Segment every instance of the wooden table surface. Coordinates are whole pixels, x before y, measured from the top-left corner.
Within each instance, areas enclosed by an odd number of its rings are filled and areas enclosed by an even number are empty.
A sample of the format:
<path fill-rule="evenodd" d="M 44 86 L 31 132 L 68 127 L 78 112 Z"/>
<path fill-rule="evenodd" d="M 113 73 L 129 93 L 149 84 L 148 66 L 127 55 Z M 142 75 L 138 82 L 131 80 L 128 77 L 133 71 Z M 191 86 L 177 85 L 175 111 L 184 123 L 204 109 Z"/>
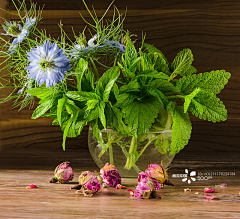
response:
<path fill-rule="evenodd" d="M 164 186 L 159 192 L 162 198 L 144 200 L 133 197 L 128 194 L 127 189 L 120 190 L 113 188 L 105 188 L 90 198 L 75 193 L 75 190 L 69 189 L 77 183 L 78 177 L 83 170 L 99 171 L 87 151 L 69 150 L 65 152 L 59 150 L 29 149 L 16 149 L 2 150 L 0 154 L 0 218 L 65 218 L 165 218 L 240 218 L 240 163 L 233 155 L 229 155 L 219 152 L 215 155 L 209 154 L 193 153 L 192 152 L 176 155 L 168 171 L 169 179 L 176 187 Z M 69 184 L 50 184 L 49 181 L 52 178 L 55 165 L 65 160 L 66 159 L 70 161 L 75 174 L 74 180 Z M 195 181 L 191 180 L 190 184 L 181 181 L 186 168 L 190 171 L 196 171 Z M 204 197 L 204 187 L 212 188 L 216 190 L 217 199 L 209 201 Z M 127 188 L 134 189 L 137 184 L 137 179 L 133 178 L 123 178 L 122 182 Z M 29 184 L 35 184 L 40 188 L 34 189 L 25 189 Z M 226 182 L 227 187 L 223 188 L 215 186 Z M 191 192 L 184 192 L 184 188 L 190 188 Z M 191 179 L 188 174 L 188 179 Z"/>
<path fill-rule="evenodd" d="M 224 179 L 217 177 L 214 179 L 200 183 L 199 182 L 189 185 L 178 180 L 172 180 L 176 185 L 175 187 L 165 186 L 159 191 L 162 197 L 161 199 L 150 199 L 146 200 L 133 197 L 129 195 L 126 189 L 104 188 L 100 192 L 89 198 L 75 193 L 75 190 L 69 190 L 76 182 L 77 176 L 71 184 L 50 184 L 48 182 L 52 175 L 52 171 L 30 170 L 2 170 L 0 180 L 0 218 L 96 218 L 205 218 L 240 218 L 240 189 L 239 176 L 228 177 Z M 203 189 L 208 186 L 216 190 L 215 195 L 219 198 L 209 201 L 204 198 L 204 194 Z M 123 178 L 122 183 L 132 190 L 137 183 L 137 179 L 129 179 Z M 215 187 L 215 185 L 220 183 L 227 180 L 228 186 L 224 188 Z M 39 187 L 36 189 L 25 189 L 29 184 L 35 184 Z M 184 192 L 184 188 L 191 188 L 192 192 Z"/>

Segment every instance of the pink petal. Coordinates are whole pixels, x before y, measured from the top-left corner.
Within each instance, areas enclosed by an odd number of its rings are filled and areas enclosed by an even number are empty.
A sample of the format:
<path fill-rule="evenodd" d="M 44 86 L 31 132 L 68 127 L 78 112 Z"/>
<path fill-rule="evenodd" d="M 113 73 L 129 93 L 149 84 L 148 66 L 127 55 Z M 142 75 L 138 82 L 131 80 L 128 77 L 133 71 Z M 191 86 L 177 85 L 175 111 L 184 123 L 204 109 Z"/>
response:
<path fill-rule="evenodd" d="M 36 185 L 31 184 L 31 185 L 26 187 L 27 189 L 38 188 Z"/>
<path fill-rule="evenodd" d="M 115 187 L 118 189 L 125 189 L 126 187 L 120 184 L 119 184 Z"/>
<path fill-rule="evenodd" d="M 134 191 L 130 189 L 126 190 L 128 191 L 130 195 L 134 196 Z"/>
<path fill-rule="evenodd" d="M 204 196 L 208 201 L 213 199 L 217 199 L 217 196 L 213 195 L 209 195 L 205 194 Z"/>
<path fill-rule="evenodd" d="M 205 188 L 204 191 L 206 193 L 215 193 L 215 190 L 207 188 Z"/>

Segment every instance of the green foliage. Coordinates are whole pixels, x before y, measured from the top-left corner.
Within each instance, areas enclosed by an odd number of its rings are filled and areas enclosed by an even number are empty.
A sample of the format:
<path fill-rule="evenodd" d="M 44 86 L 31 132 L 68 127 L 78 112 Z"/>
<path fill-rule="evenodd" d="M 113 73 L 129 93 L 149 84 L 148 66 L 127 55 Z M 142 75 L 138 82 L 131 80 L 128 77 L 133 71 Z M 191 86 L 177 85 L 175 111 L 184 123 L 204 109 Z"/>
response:
<path fill-rule="evenodd" d="M 213 94 L 203 90 L 199 90 L 191 100 L 190 104 L 189 105 L 188 111 L 194 115 L 202 119 L 210 121 L 215 122 L 225 121 L 227 118 L 227 110 L 226 110 L 224 105 L 220 99 L 216 97 L 217 96 Z"/>
<path fill-rule="evenodd" d="M 177 153 L 181 150 L 187 145 L 191 135 L 191 132 L 192 128 L 188 113 L 184 113 L 184 110 L 182 106 L 174 106 L 176 105 L 172 102 L 170 102 L 167 108 L 167 109 L 171 114 L 173 119 L 172 132 L 172 140 L 169 151 L 170 155 L 176 154 Z"/>
<path fill-rule="evenodd" d="M 134 137 L 137 138 L 144 134 L 151 128 L 151 124 L 154 123 L 155 119 L 157 116 L 159 111 L 160 105 L 160 103 L 156 98 L 152 97 L 147 97 L 139 101 L 135 99 L 132 103 L 122 107 L 123 116 L 125 119 L 126 124 L 128 124 L 128 125 L 132 131 Z"/>
<path fill-rule="evenodd" d="M 192 75 L 185 76 L 179 79 L 176 85 L 179 88 L 180 92 L 186 95 L 190 94 L 192 92 L 197 88 L 216 94 L 220 93 L 220 92 L 228 82 L 228 81 L 230 77 L 232 75 L 224 70 L 216 70 L 218 71 L 214 71 Z"/>
<path fill-rule="evenodd" d="M 101 129 L 111 128 L 122 134 L 132 138 L 128 152 L 125 147 L 121 146 L 127 159 L 126 168 L 130 169 L 153 140 L 159 152 L 173 154 L 177 153 L 186 146 L 190 138 L 192 128 L 188 113 L 201 119 L 216 122 L 227 120 L 227 112 L 224 105 L 217 96 L 227 83 L 231 75 L 224 70 L 219 70 L 197 74 L 197 70 L 192 64 L 194 59 L 191 49 L 184 49 L 177 54 L 171 65 L 161 51 L 152 45 L 142 42 L 142 47 L 138 50 L 129 32 L 123 30 L 123 17 L 115 6 L 112 20 L 103 21 L 108 9 L 101 19 L 97 18 L 96 13 L 92 14 L 84 1 L 84 3 L 93 21 L 93 24 L 84 19 L 91 30 L 89 34 L 94 37 L 87 41 L 84 31 L 77 37 L 74 32 L 75 41 L 69 38 L 64 31 L 62 25 L 58 25 L 62 31 L 60 40 L 51 39 L 45 31 L 38 30 L 37 26 L 41 18 L 41 10 L 37 12 L 35 4 L 28 11 L 24 2 L 17 10 L 21 24 L 27 18 L 36 17 L 36 25 L 30 29 L 28 37 L 18 44 L 15 53 L 9 54 L 8 49 L 12 42 L 12 38 L 5 38 L 1 36 L 1 57 L 6 58 L 1 64 L 1 71 L 9 72 L 0 77 L 0 88 L 15 88 L 11 94 L 0 99 L 0 104 L 9 100 L 14 100 L 14 108 L 19 105 L 20 109 L 33 102 L 34 98 L 41 99 L 31 118 L 48 117 L 53 118 L 52 125 L 59 125 L 63 133 L 63 150 L 65 146 L 67 137 L 75 137 L 81 134 L 83 127 L 90 123 L 94 135 L 103 149 L 100 155 L 104 153 L 115 139 L 108 138 L 106 145 L 101 136 Z M 25 67 L 29 66 L 28 53 L 31 49 L 42 45 L 47 40 L 54 43 L 65 52 L 70 61 L 71 69 L 65 72 L 63 80 L 48 89 L 44 83 L 40 87 L 34 80 L 30 79 Z M 162 133 L 161 138 L 154 134 L 151 136 L 145 133 L 149 131 L 164 131 L 172 129 L 172 140 L 169 147 L 169 136 Z M 137 141 L 144 141 L 148 141 L 143 149 L 137 148 Z M 21 12 L 21 8 L 24 12 L 24 17 Z"/>

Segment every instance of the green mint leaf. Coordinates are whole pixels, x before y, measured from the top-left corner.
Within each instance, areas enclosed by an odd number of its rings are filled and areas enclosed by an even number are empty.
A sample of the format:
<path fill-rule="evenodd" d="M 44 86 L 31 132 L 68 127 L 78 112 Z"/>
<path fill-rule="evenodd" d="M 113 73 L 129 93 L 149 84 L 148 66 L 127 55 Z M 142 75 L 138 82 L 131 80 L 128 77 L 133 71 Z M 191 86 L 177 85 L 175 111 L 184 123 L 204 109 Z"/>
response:
<path fill-rule="evenodd" d="M 102 101 L 100 101 L 99 106 L 99 117 L 102 124 L 105 129 L 106 129 L 106 119 L 104 110 L 105 108 L 105 103 Z"/>
<path fill-rule="evenodd" d="M 151 70 L 147 70 L 139 72 L 132 80 L 134 80 L 139 77 L 146 77 L 159 78 L 168 80 L 169 78 L 169 76 L 162 72 L 159 72 L 155 70 L 149 69 Z"/>
<path fill-rule="evenodd" d="M 40 117 L 44 114 L 50 109 L 52 108 L 52 106 L 56 104 L 57 100 L 57 98 L 54 98 L 50 99 L 45 102 L 40 104 L 35 110 L 32 116 L 32 119 L 36 119 Z"/>
<path fill-rule="evenodd" d="M 220 93 L 220 92 L 228 82 L 228 80 L 231 76 L 231 74 L 230 73 L 225 71 L 226 70 L 218 70 L 214 71 L 203 73 L 185 76 L 178 80 L 177 84 L 176 85 L 180 90 L 183 94 L 187 95 L 194 91 L 194 89 L 199 88 L 206 91 L 216 94 Z"/>
<path fill-rule="evenodd" d="M 162 106 L 166 106 L 168 103 L 169 102 L 167 97 L 159 90 L 153 87 L 147 87 L 147 90 L 150 95 L 157 97 Z"/>
<path fill-rule="evenodd" d="M 155 52 L 160 54 L 161 55 L 161 59 L 164 59 L 166 64 L 168 65 L 168 63 L 167 59 L 161 51 L 152 45 L 145 43 L 144 44 L 145 49 L 146 48 L 149 53 L 155 53 Z"/>
<path fill-rule="evenodd" d="M 61 125 L 61 120 L 62 112 L 64 109 L 65 104 L 67 100 L 67 97 L 65 96 L 61 97 L 63 98 L 58 99 L 57 112 L 57 117 L 60 127 Z"/>
<path fill-rule="evenodd" d="M 33 88 L 29 90 L 25 91 L 31 95 L 36 97 L 40 99 L 47 100 L 51 99 L 53 97 L 54 93 L 54 91 L 52 87 L 50 88 Z"/>
<path fill-rule="evenodd" d="M 214 122 L 225 121 L 227 118 L 227 110 L 226 110 L 224 105 L 220 99 L 216 97 L 216 95 L 203 90 L 200 90 L 194 97 L 191 102 L 188 108 L 188 111 L 192 114 L 201 119 L 210 121 Z"/>
<path fill-rule="evenodd" d="M 196 88 L 192 93 L 186 96 L 185 95 L 184 109 L 184 113 L 186 113 L 191 102 L 194 97 L 199 93 L 200 89 L 198 88 Z"/>
<path fill-rule="evenodd" d="M 137 52 L 133 43 L 129 40 L 128 40 L 126 44 L 126 48 L 125 53 L 124 52 L 126 62 L 128 67 L 129 67 L 134 63 L 137 58 Z"/>
<path fill-rule="evenodd" d="M 132 82 L 132 80 L 129 84 L 121 86 L 119 91 L 120 91 L 121 94 L 127 92 L 141 91 L 140 90 L 141 87 L 137 81 Z"/>
<path fill-rule="evenodd" d="M 139 100 L 135 100 L 130 104 L 127 105 L 122 108 L 123 116 L 125 118 L 125 122 L 133 132 L 133 136 L 137 138 L 138 137 L 147 132 L 150 128 L 152 123 L 154 123 L 155 119 L 158 115 L 159 111 L 159 109 L 161 105 L 157 98 L 153 97 L 146 97 L 146 98 Z"/>
<path fill-rule="evenodd" d="M 97 100 L 101 100 L 101 97 L 95 93 L 82 91 L 69 91 L 66 93 L 67 97 L 68 97 L 74 100 L 81 101 L 86 101 L 95 99 Z"/>
<path fill-rule="evenodd" d="M 91 110 L 95 108 L 99 103 L 100 100 L 92 99 L 94 100 L 88 100 L 86 104 L 87 106 L 87 110 Z"/>
<path fill-rule="evenodd" d="M 171 141 L 170 150 L 169 151 L 170 155 L 176 154 L 181 150 L 187 145 L 189 140 L 191 136 L 191 132 L 192 128 L 191 121 L 190 121 L 188 113 L 184 113 L 184 108 L 181 106 L 175 106 L 173 102 L 170 102 L 167 108 L 167 109 L 171 114 L 173 119 L 172 132 L 172 137 Z"/>
<path fill-rule="evenodd" d="M 96 94 L 102 97 L 103 101 L 107 101 L 109 97 L 110 93 L 111 90 L 115 82 L 119 76 L 120 74 L 119 68 L 120 67 L 116 66 L 109 69 L 109 70 L 105 72 L 99 80 L 95 89 Z"/>
<path fill-rule="evenodd" d="M 189 49 L 184 49 L 178 53 L 173 62 L 171 65 L 171 67 L 173 71 L 173 75 L 185 75 L 188 70 L 190 67 L 194 59 L 193 60 L 193 55 L 191 50 Z"/>
<path fill-rule="evenodd" d="M 87 122 L 94 120 L 99 118 L 99 109 L 100 111 L 99 107 L 97 107 L 91 110 L 87 110 L 85 111 L 84 120 L 85 118 Z"/>
<path fill-rule="evenodd" d="M 117 103 L 113 106 L 118 107 L 122 107 L 132 103 L 136 97 L 136 96 L 130 93 L 122 93 L 124 94 L 120 94 L 117 99 Z"/>
<path fill-rule="evenodd" d="M 169 94 L 179 92 L 179 88 L 174 86 L 172 83 L 166 80 L 158 79 L 154 79 L 156 80 L 152 80 L 149 86 L 153 87 L 159 90 L 163 93 L 165 94 L 166 93 L 171 93 Z"/>
<path fill-rule="evenodd" d="M 86 72 L 88 68 L 88 62 L 83 59 L 84 58 L 80 58 L 80 59 L 77 65 L 74 75 L 76 76 L 77 82 L 77 87 L 78 91 L 82 91 L 82 80 L 83 76 Z"/>
<path fill-rule="evenodd" d="M 118 132 L 124 135 L 132 136 L 132 134 L 128 127 L 125 125 L 122 119 L 122 112 L 118 109 L 114 107 L 110 107 L 109 105 L 106 105 L 106 108 L 107 122 L 110 127 L 114 129 Z"/>
<path fill-rule="evenodd" d="M 123 58 L 122 56 L 122 61 L 124 65 L 123 65 L 119 62 L 118 61 L 118 66 L 121 68 L 122 72 L 122 74 L 125 76 L 123 77 L 129 78 L 133 78 L 135 75 L 135 73 L 130 71 L 128 68 L 128 67 L 124 59 Z"/>
<path fill-rule="evenodd" d="M 156 52 L 152 53 L 144 54 L 144 58 L 146 59 L 150 69 L 154 69 L 158 71 L 159 72 L 163 72 L 167 74 L 170 74 L 168 63 L 164 58 L 161 53 Z"/>

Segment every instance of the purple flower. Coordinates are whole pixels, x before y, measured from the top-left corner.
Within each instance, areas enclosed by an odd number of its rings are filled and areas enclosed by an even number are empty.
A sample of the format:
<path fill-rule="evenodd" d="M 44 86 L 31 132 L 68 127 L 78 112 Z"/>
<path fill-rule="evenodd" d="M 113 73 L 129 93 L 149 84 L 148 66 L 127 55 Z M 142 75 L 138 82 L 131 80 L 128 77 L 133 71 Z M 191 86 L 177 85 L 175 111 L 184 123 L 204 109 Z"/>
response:
<path fill-rule="evenodd" d="M 158 184 L 157 180 L 154 179 L 149 176 L 144 172 L 140 172 L 142 173 L 139 173 L 138 180 L 138 182 L 142 182 L 140 181 L 147 179 L 147 180 L 151 180 L 154 184 L 155 186 L 154 190 L 158 190 L 162 188 L 161 187 L 159 183 Z"/>
<path fill-rule="evenodd" d="M 121 177 L 116 168 L 114 165 L 109 165 L 109 163 L 105 163 L 107 164 L 100 170 L 101 177 L 103 178 L 103 182 L 108 186 L 115 187 L 119 184 L 121 184 Z"/>
<path fill-rule="evenodd" d="M 152 181 L 147 179 L 141 179 L 143 180 L 139 183 L 138 184 L 134 192 L 134 196 L 136 197 L 143 198 L 149 198 L 154 188 L 154 185 Z"/>
<path fill-rule="evenodd" d="M 54 178 L 49 182 L 54 183 L 58 181 L 61 183 L 65 183 L 73 179 L 74 175 L 72 168 L 69 166 L 70 162 L 64 162 L 62 163 L 56 167 L 55 171 L 54 172 Z"/>
<path fill-rule="evenodd" d="M 88 171 L 83 171 L 79 177 L 79 185 L 71 188 L 71 189 L 75 189 L 79 190 L 76 192 L 82 194 L 85 196 L 90 197 L 94 194 L 101 190 L 101 177 L 96 173 Z"/>

